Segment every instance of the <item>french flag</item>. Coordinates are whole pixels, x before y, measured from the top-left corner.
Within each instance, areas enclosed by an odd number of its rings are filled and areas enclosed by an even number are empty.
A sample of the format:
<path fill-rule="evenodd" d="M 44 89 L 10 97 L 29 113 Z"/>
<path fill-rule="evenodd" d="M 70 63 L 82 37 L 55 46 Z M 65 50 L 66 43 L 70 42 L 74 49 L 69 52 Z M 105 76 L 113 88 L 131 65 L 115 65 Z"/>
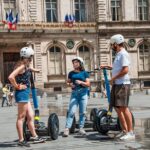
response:
<path fill-rule="evenodd" d="M 8 29 L 11 30 L 16 30 L 16 26 L 18 22 L 18 12 L 14 18 L 13 15 L 12 10 L 10 10 L 8 14 L 6 11 L 6 21 L 2 21 L 3 23 L 8 25 Z"/>

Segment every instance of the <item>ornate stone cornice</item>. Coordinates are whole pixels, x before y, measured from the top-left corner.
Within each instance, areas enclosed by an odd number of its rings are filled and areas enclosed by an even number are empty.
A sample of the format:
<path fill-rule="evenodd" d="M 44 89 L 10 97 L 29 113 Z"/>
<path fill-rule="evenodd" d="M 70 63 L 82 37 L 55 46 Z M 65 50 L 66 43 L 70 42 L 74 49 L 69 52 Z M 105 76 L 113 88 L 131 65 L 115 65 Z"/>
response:
<path fill-rule="evenodd" d="M 108 31 L 106 32 L 111 32 L 113 30 L 133 30 L 133 32 L 139 30 L 137 31 L 150 29 L 150 21 L 128 21 L 118 22 L 114 22 L 110 21 L 112 22 L 98 22 L 98 27 L 99 31 L 103 32 Z"/>
<path fill-rule="evenodd" d="M 76 30 L 83 30 L 81 29 L 85 30 L 92 29 L 92 30 L 96 28 L 96 23 L 94 22 L 74 23 L 74 26 L 70 28 L 71 27 L 65 26 L 66 25 L 62 22 L 63 23 L 55 23 L 39 22 L 19 22 L 17 25 L 17 30 L 15 31 L 10 31 L 13 32 L 20 32 L 18 31 L 23 32 L 27 31 L 30 32 L 44 32 L 46 30 L 68 30 L 66 31 L 73 30 L 71 31 Z M 0 28 L 1 32 L 4 30 L 8 31 L 7 30 L 7 29 L 5 25 L 1 23 L 0 24 Z"/>

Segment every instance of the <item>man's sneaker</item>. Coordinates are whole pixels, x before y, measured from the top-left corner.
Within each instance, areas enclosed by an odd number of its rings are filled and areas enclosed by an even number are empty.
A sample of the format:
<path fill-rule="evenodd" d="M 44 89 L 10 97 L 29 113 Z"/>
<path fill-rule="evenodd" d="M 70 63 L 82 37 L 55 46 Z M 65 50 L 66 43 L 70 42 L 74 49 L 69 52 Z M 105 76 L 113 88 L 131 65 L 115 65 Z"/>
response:
<path fill-rule="evenodd" d="M 30 140 L 34 142 L 32 143 L 42 143 L 46 141 L 46 139 L 44 139 L 38 136 L 34 137 L 30 137 Z"/>
<path fill-rule="evenodd" d="M 80 134 L 78 135 L 84 135 L 82 136 L 86 135 L 86 133 L 84 129 L 82 128 L 80 128 L 78 133 Z"/>
<path fill-rule="evenodd" d="M 123 131 L 120 132 L 120 133 L 115 136 L 115 138 L 119 138 L 125 135 L 126 133 Z"/>
<path fill-rule="evenodd" d="M 67 128 L 64 130 L 63 137 L 68 137 L 69 135 L 69 129 Z"/>
<path fill-rule="evenodd" d="M 135 135 L 132 131 L 130 132 L 129 132 L 125 135 L 120 138 L 120 140 L 131 140 L 135 139 Z"/>
<path fill-rule="evenodd" d="M 19 141 L 18 143 L 18 147 L 19 146 L 31 147 L 29 146 L 31 145 L 24 140 L 23 141 Z"/>

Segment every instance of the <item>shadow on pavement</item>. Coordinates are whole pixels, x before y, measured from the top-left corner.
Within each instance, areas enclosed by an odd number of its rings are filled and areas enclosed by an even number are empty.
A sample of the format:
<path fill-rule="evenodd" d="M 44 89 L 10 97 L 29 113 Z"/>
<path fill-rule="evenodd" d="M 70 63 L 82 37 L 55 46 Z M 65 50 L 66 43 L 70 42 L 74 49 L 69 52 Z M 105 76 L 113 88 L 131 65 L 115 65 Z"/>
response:
<path fill-rule="evenodd" d="M 113 140 L 115 139 L 107 135 L 103 135 L 98 133 L 92 133 L 94 134 L 90 134 L 86 136 L 87 139 L 93 141 L 109 141 L 107 140 L 111 141 L 115 141 Z"/>
<path fill-rule="evenodd" d="M 17 143 L 13 141 L 8 141 L 6 142 L 0 142 L 0 147 L 2 148 L 4 148 L 11 147 L 9 148 L 14 147 L 18 147 Z"/>

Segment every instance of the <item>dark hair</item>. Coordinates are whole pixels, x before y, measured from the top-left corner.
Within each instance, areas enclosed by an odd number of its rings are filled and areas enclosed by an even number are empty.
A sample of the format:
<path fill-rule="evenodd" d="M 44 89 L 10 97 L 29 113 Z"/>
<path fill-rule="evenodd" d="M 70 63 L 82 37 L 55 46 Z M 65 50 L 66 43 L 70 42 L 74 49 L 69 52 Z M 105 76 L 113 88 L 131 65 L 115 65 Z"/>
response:
<path fill-rule="evenodd" d="M 25 60 L 25 57 L 20 57 L 20 58 L 15 65 L 14 68 L 15 69 L 23 64 L 27 66 L 23 61 L 24 58 Z"/>
<path fill-rule="evenodd" d="M 83 63 L 82 65 L 80 61 L 80 71 L 85 71 L 85 69 L 83 65 Z"/>
<path fill-rule="evenodd" d="M 71 61 L 74 62 L 75 60 L 79 62 L 80 64 L 79 70 L 82 71 L 84 71 L 85 70 L 84 65 L 81 63 L 82 62 L 77 59 L 75 59 Z"/>
<path fill-rule="evenodd" d="M 117 45 L 121 46 L 119 47 L 124 47 L 124 43 L 121 43 Z"/>

